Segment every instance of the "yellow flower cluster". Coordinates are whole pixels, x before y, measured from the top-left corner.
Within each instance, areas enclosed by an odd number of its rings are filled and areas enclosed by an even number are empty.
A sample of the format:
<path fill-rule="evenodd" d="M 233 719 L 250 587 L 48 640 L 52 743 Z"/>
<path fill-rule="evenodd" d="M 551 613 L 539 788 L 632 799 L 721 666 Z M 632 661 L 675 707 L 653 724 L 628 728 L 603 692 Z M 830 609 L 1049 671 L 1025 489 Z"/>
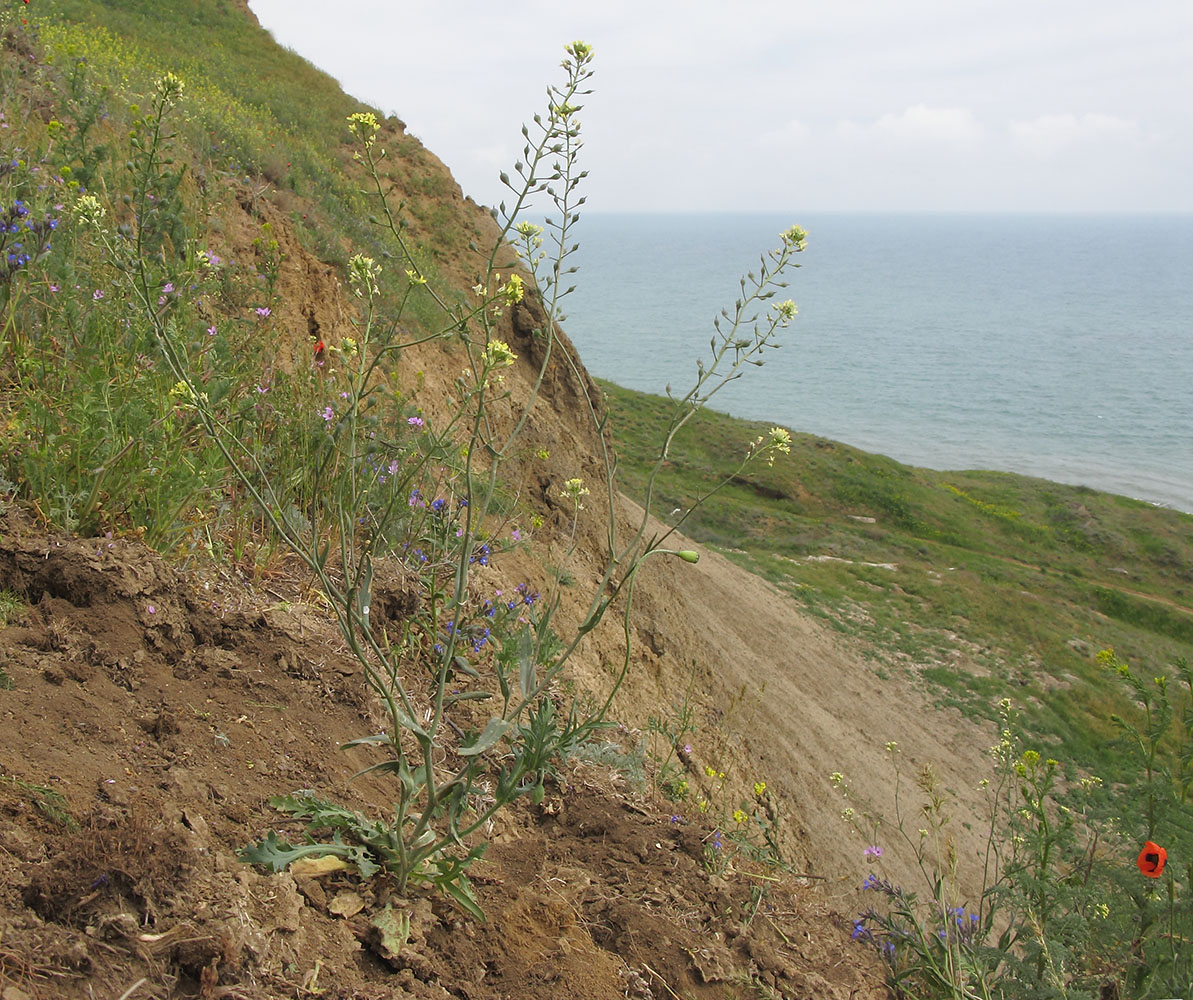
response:
<path fill-rule="evenodd" d="M 380 124 L 372 111 L 367 112 L 356 112 L 348 116 L 349 129 L 355 137 L 363 143 L 366 148 L 370 148 L 374 144 L 376 135 L 380 128 Z"/>
<path fill-rule="evenodd" d="M 521 277 L 515 274 L 510 274 L 507 283 L 499 289 L 506 297 L 507 303 L 511 306 L 521 301 L 524 296 L 524 283 Z"/>
<path fill-rule="evenodd" d="M 517 356 L 504 341 L 493 339 L 486 345 L 483 357 L 485 366 L 490 369 L 497 369 L 512 366 L 516 360 Z"/>
<path fill-rule="evenodd" d="M 355 296 L 373 298 L 379 293 L 378 279 L 382 268 L 373 259 L 357 253 L 349 260 L 348 276 Z"/>
<path fill-rule="evenodd" d="M 565 482 L 559 494 L 560 499 L 574 504 L 577 510 L 584 510 L 583 504 L 579 502 L 581 498 L 588 495 L 590 491 L 583 485 L 583 481 L 578 478 L 572 478 Z"/>

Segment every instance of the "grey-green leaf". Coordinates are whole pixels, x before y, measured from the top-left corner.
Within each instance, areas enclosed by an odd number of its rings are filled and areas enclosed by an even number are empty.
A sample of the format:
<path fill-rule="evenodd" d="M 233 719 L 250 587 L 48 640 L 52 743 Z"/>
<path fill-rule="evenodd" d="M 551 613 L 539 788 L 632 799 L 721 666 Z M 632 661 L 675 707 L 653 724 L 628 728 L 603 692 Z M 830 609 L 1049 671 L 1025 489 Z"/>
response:
<path fill-rule="evenodd" d="M 497 743 L 509 729 L 512 723 L 498 717 L 493 717 L 488 723 L 474 744 L 467 747 L 461 747 L 458 752 L 463 756 L 474 756 L 485 752 Z"/>

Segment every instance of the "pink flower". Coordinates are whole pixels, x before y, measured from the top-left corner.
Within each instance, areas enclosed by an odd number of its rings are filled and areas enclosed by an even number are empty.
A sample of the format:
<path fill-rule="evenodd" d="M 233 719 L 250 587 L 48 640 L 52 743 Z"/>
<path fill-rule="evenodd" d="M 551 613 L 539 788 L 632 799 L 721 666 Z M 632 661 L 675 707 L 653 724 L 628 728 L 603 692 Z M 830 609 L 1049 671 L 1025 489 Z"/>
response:
<path fill-rule="evenodd" d="M 97 289 L 93 293 L 93 300 L 98 301 L 104 298 L 105 293 L 101 290 Z"/>
<path fill-rule="evenodd" d="M 421 417 L 413 416 L 408 418 L 408 425 L 416 427 L 424 427 L 424 421 Z"/>

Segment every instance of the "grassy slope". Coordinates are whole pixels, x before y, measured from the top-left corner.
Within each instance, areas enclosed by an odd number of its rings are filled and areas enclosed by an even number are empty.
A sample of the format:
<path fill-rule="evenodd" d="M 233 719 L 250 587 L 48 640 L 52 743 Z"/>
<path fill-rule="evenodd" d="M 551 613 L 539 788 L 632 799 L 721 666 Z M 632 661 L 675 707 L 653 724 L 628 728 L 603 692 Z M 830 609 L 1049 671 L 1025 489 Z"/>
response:
<path fill-rule="evenodd" d="M 1119 685 L 1093 660 L 1096 651 L 1110 645 L 1149 674 L 1193 651 L 1193 517 L 1117 496 L 1011 474 L 979 471 L 943 472 L 911 467 L 822 438 L 796 434 L 791 455 L 732 483 L 683 526 L 686 531 L 767 577 L 838 629 L 872 642 L 874 656 L 891 664 L 917 664 L 942 701 L 992 719 L 997 700 L 1007 695 L 1028 706 L 1027 723 L 1041 738 L 1064 743 L 1068 755 L 1091 767 L 1105 768 L 1110 711 L 1123 711 Z M 659 510 L 686 505 L 740 462 L 740 442 L 768 428 L 708 411 L 694 419 L 676 441 L 656 486 Z M 622 488 L 640 499 L 669 401 L 605 383 L 621 458 Z"/>
<path fill-rule="evenodd" d="M 191 117 L 185 129 L 187 143 L 221 180 L 237 181 L 291 213 L 296 230 L 321 258 L 343 266 L 351 252 L 379 252 L 381 245 L 369 218 L 375 206 L 353 161 L 354 146 L 346 121 L 348 114 L 370 108 L 344 92 L 335 80 L 292 51 L 281 47 L 233 0 L 45 0 L 37 10 L 44 39 L 55 56 L 85 60 L 88 74 L 113 78 L 112 105 L 104 111 L 122 119 L 121 96 L 151 91 L 153 80 L 169 70 L 185 81 Z M 383 135 L 391 152 L 388 177 L 402 201 L 404 218 L 424 270 L 434 277 L 438 260 L 457 252 L 473 231 L 450 177 L 397 118 L 389 118 Z"/>

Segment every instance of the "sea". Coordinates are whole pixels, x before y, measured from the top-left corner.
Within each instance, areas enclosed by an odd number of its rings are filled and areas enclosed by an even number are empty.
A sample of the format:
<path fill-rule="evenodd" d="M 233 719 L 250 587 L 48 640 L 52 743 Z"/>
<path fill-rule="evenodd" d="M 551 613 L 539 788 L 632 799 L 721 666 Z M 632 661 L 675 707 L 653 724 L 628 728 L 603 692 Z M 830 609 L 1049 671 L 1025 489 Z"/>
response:
<path fill-rule="evenodd" d="M 788 214 L 583 214 L 576 225 L 575 290 L 564 302 L 566 329 L 591 373 L 629 388 L 654 393 L 685 392 L 697 376 L 697 359 L 708 359 L 714 318 L 740 296 L 739 276 L 759 270 L 760 258 L 793 223 L 808 230 L 808 242 L 778 299 L 793 298 L 800 312 L 781 338 L 782 347 L 715 397 L 714 408 L 844 442 L 918 466 L 945 470 L 996 469 L 1097 488 L 1193 513 L 1193 215 L 848 214 L 807 212 Z"/>

